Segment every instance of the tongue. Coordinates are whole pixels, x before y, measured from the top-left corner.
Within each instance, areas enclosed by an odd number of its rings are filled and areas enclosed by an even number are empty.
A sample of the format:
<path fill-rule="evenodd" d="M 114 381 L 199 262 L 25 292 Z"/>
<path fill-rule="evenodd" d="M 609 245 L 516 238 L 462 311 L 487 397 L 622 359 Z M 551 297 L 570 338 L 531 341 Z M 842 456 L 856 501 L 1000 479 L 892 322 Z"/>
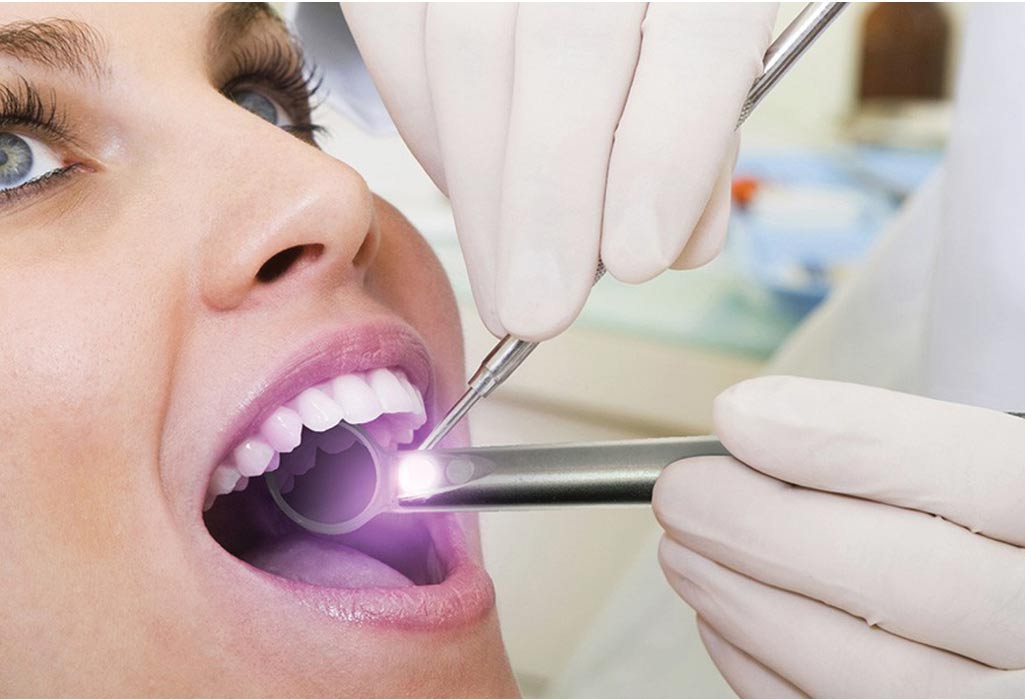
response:
<path fill-rule="evenodd" d="M 415 585 L 407 577 L 382 562 L 348 546 L 309 535 L 292 535 L 273 540 L 249 551 L 243 558 L 251 565 L 281 577 L 320 586 L 338 588 L 397 588 Z"/>

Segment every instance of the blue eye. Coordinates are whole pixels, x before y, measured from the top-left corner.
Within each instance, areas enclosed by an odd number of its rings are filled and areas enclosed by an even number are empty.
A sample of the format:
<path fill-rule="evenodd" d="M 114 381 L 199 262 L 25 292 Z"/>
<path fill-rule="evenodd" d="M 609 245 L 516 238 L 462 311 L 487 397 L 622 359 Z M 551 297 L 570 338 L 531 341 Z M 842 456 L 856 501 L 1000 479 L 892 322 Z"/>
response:
<path fill-rule="evenodd" d="M 252 89 L 242 89 L 233 92 L 229 96 L 234 102 L 243 108 L 270 123 L 280 127 L 287 127 L 292 125 L 292 121 L 285 110 L 275 101 L 263 93 Z"/>
<path fill-rule="evenodd" d="M 10 132 L 0 132 L 0 191 L 13 190 L 31 182 L 65 169 L 61 161 L 51 149 L 34 138 Z"/>

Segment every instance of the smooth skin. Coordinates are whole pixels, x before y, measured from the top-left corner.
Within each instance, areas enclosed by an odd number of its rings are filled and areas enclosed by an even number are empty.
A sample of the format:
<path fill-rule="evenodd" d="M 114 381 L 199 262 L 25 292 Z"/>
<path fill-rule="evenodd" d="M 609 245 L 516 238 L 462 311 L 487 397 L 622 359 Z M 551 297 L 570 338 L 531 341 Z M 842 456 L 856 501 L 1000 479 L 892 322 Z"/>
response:
<path fill-rule="evenodd" d="M 740 695 L 768 697 L 1021 697 L 1025 690 L 1025 528 L 1021 505 L 1025 502 L 1025 420 L 995 411 L 852 384 L 787 377 L 767 377 L 740 383 L 717 398 L 714 415 L 716 432 L 735 458 L 703 458 L 678 462 L 667 469 L 655 486 L 654 509 L 666 531 L 659 558 L 671 586 L 697 611 L 702 639 L 725 678 Z"/>
<path fill-rule="evenodd" d="M 198 550 L 210 543 L 195 508 L 195 481 L 213 456 L 190 449 L 195 436 L 210 436 L 223 416 L 267 370 L 316 330 L 340 323 L 402 318 L 420 332 L 437 363 L 434 381 L 440 406 L 456 398 L 463 368 L 456 308 L 443 272 L 424 241 L 396 211 L 372 195 L 356 171 L 221 96 L 217 77 L 231 68 L 227 56 L 208 52 L 208 27 L 218 8 L 200 5 L 2 5 L 0 23 L 58 17 L 86 22 L 102 40 L 106 74 L 78 73 L 0 56 L 0 82 L 22 74 L 60 102 L 76 144 L 53 147 L 64 163 L 81 163 L 81 170 L 44 193 L 0 207 L 0 525 L 0 650 L 0 694 L 11 696 L 515 695 L 494 612 L 474 624 L 441 632 L 383 629 L 324 618 L 323 625 L 299 621 L 294 610 L 261 610 L 206 569 Z M 306 253 L 272 283 L 261 283 L 255 274 L 270 257 L 297 245 Z M 278 24 L 264 20 L 252 31 L 280 36 Z"/>

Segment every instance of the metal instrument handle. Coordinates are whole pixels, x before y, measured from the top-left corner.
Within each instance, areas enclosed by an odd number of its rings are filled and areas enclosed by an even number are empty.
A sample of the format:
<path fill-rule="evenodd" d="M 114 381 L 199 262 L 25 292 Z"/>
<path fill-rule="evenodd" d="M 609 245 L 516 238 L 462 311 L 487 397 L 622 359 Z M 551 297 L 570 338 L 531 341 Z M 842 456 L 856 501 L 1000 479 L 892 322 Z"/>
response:
<path fill-rule="evenodd" d="M 673 462 L 690 457 L 729 454 L 715 436 L 647 439 L 609 442 L 446 449 L 422 453 L 420 459 L 430 459 L 442 483 L 426 491 L 415 494 L 396 494 L 399 510 L 474 510 L 558 507 L 578 505 L 609 505 L 650 503 L 655 482 L 663 469 Z"/>

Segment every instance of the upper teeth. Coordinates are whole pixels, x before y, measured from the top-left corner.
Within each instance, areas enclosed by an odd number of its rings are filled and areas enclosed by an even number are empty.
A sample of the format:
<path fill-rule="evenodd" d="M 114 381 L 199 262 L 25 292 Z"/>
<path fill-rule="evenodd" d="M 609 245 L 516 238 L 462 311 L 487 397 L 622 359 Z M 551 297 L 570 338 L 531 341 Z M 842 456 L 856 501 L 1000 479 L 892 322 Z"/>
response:
<path fill-rule="evenodd" d="M 414 431 L 427 421 L 423 398 L 401 370 L 381 368 L 362 373 L 344 374 L 304 391 L 275 410 L 260 426 L 257 432 L 243 440 L 231 451 L 228 459 L 215 470 L 208 486 L 204 510 L 211 508 L 216 497 L 243 488 L 248 479 L 278 468 L 281 453 L 289 453 L 300 445 L 303 426 L 314 432 L 324 432 L 344 421 L 351 424 L 374 423 L 365 427 L 378 444 L 387 449 L 412 441 Z M 387 414 L 388 420 L 376 420 Z"/>

